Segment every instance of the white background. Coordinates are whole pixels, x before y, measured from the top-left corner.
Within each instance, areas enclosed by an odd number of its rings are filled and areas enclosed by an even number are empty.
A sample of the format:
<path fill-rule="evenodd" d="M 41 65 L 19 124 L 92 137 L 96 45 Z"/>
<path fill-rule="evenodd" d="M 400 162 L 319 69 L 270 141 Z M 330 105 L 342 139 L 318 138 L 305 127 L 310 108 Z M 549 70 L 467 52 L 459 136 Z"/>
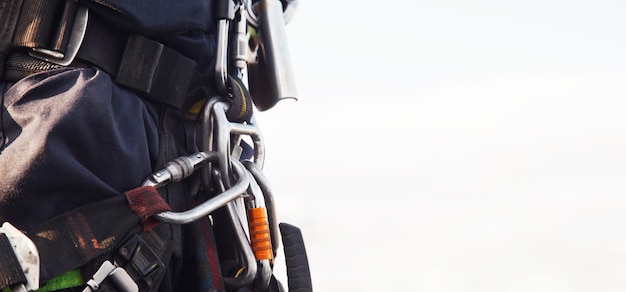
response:
<path fill-rule="evenodd" d="M 353 1 L 301 0 L 297 13 L 287 28 L 300 101 L 282 101 L 273 109 L 256 115 L 265 136 L 267 152 L 265 170 L 274 190 L 279 220 L 297 225 L 304 233 L 315 291 L 491 291 L 495 292 L 626 291 L 626 2 L 602 0 L 452 1 Z M 277 274 L 285 272 L 278 264 Z"/>

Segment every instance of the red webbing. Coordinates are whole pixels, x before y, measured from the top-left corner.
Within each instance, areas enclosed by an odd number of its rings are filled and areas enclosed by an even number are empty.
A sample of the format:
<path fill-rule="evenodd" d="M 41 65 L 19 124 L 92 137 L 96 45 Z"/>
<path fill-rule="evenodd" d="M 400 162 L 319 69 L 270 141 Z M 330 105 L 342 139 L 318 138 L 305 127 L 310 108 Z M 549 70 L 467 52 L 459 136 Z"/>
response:
<path fill-rule="evenodd" d="M 144 231 L 152 229 L 161 222 L 151 217 L 154 215 L 166 211 L 171 211 L 171 208 L 167 202 L 163 199 L 155 188 L 151 186 L 143 186 L 131 190 L 124 193 L 127 199 L 131 209 L 134 212 L 138 215 L 144 228 Z"/>

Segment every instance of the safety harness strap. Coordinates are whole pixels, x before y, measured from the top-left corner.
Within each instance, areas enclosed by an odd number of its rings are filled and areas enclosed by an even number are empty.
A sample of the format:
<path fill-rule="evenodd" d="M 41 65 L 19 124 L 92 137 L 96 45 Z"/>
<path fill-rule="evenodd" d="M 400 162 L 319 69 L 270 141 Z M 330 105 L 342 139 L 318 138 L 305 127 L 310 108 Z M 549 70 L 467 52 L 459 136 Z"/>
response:
<path fill-rule="evenodd" d="M 188 90 L 195 75 L 200 73 L 196 71 L 196 62 L 158 42 L 137 34 L 130 34 L 116 29 L 95 15 L 90 15 L 84 40 L 78 53 L 77 60 L 86 61 L 97 66 L 112 76 L 117 84 L 133 89 L 148 99 L 180 109 L 185 101 Z"/>
<path fill-rule="evenodd" d="M 19 16 L 19 14 L 22 4 L 22 0 L 0 0 L 0 22 L 1 26 L 0 31 L 0 44 L 7 45 L 11 43 L 16 27 Z"/>
<path fill-rule="evenodd" d="M 75 1 L 53 0 L 44 1 L 34 0 L 23 0 L 23 4 L 17 26 L 14 33 L 13 41 L 16 46 L 31 47 L 39 47 L 48 48 L 52 50 L 64 50 L 68 40 L 70 31 L 73 24 L 73 19 L 79 4 Z M 67 19 L 67 21 L 58 22 L 59 19 Z"/>
<path fill-rule="evenodd" d="M 168 209 L 166 204 L 155 189 L 149 190 L 145 187 L 130 191 L 132 199 L 127 198 L 127 196 L 118 196 L 85 205 L 47 221 L 28 234 L 39 250 L 41 262 L 41 278 L 46 280 L 82 266 L 91 261 L 110 252 L 133 236 L 146 229 L 144 224 L 151 214 L 157 213 Z M 141 199 L 136 198 L 138 194 L 144 197 Z M 137 205 L 129 207 L 129 202 Z M 158 203 L 149 205 L 154 202 Z"/>
<path fill-rule="evenodd" d="M 19 16 L 20 8 L 21 10 L 22 0 L 0 0 L 0 77 L 3 75 L 4 67 L 3 65 L 7 55 L 12 45 L 12 40 Z"/>
<path fill-rule="evenodd" d="M 68 62 L 69 66 L 87 66 L 94 65 L 111 75 L 116 83 L 136 91 L 145 98 L 180 109 L 183 105 L 193 80 L 209 80 L 196 70 L 197 62 L 158 42 L 137 34 L 132 34 L 118 29 L 95 14 L 81 13 L 86 12 L 86 8 L 80 6 L 75 0 L 22 0 L 18 1 L 0 0 L 0 64 L 4 64 L 8 55 L 14 52 L 21 55 L 20 62 L 27 62 L 29 66 L 19 66 L 19 62 L 8 64 L 5 72 L 0 71 L 0 77 L 10 81 L 16 81 L 28 75 L 53 68 L 51 65 Z M 69 53 L 70 47 L 79 49 L 75 56 Z M 77 29 L 83 22 L 86 22 L 86 30 Z"/>

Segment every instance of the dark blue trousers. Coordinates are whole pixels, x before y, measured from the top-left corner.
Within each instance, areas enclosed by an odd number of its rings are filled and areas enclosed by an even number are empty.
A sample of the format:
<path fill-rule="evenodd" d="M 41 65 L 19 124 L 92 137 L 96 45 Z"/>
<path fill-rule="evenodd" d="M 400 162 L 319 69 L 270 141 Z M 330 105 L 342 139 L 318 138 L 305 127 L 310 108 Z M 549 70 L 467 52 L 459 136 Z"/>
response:
<path fill-rule="evenodd" d="M 53 216 L 87 203 L 118 195 L 130 189 L 140 186 L 143 180 L 152 172 L 159 151 L 156 114 L 154 109 L 135 94 L 114 84 L 108 75 L 99 70 L 91 68 L 66 68 L 32 75 L 15 83 L 0 83 L 0 93 L 4 102 L 2 110 L 2 130 L 6 137 L 0 153 L 0 222 L 9 221 L 17 227 L 27 231 Z"/>

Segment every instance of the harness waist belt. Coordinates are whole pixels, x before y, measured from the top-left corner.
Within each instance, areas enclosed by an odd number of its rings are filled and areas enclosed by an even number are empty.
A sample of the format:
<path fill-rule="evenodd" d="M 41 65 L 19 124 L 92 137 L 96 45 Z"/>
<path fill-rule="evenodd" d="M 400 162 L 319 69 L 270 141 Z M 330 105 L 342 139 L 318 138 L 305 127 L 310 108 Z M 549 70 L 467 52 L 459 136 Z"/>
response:
<path fill-rule="evenodd" d="M 0 71 L 3 79 L 15 81 L 31 74 L 64 66 L 95 66 L 110 74 L 116 83 L 138 92 L 142 97 L 180 109 L 183 105 L 185 98 L 193 80 L 207 80 L 196 70 L 197 62 L 158 42 L 137 34 L 132 34 L 118 29 L 95 14 L 89 14 L 86 8 L 71 0 L 50 0 L 46 1 L 24 0 L 14 1 L 7 5 L 0 5 L 0 24 L 4 24 L 4 28 L 0 28 L 0 59 L 6 66 L 4 72 Z M 38 22 L 32 22 L 36 17 Z"/>

